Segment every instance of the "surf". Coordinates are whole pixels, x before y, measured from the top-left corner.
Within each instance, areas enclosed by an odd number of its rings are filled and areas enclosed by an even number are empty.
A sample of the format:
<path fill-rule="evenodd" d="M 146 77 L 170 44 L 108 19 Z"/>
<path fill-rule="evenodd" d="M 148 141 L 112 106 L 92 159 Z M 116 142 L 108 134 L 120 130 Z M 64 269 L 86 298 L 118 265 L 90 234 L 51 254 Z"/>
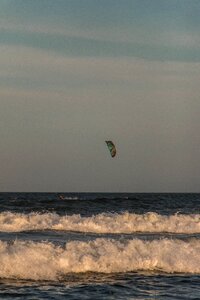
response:
<path fill-rule="evenodd" d="M 22 241 L 18 240 L 11 242 L 0 241 L 0 259 L 1 263 L 0 274 L 0 278 L 12 278 L 38 280 L 59 280 L 69 273 L 81 273 L 85 272 L 108 273 L 151 271 L 155 271 L 169 273 L 185 273 L 200 274 L 200 240 L 192 239 L 188 241 L 164 239 L 149 241 L 143 241 L 138 239 L 122 242 L 111 239 L 99 238 L 92 241 L 80 242 L 82 241 L 71 241 L 67 243 L 62 247 L 49 242 L 44 242 Z"/>
<path fill-rule="evenodd" d="M 125 212 L 120 214 L 116 213 L 102 213 L 88 217 L 84 217 L 78 214 L 61 216 L 55 213 L 32 213 L 26 214 L 20 213 L 2 212 L 0 215 L 0 231 L 5 232 L 16 232 L 36 230 L 59 230 L 98 233 L 124 233 L 129 234 L 137 232 L 141 232 L 158 233 L 162 232 L 173 233 L 181 233 L 185 234 L 200 233 L 200 214 L 190 214 L 186 215 L 182 214 L 167 215 L 161 215 L 154 212 L 149 212 L 145 214 L 136 214 Z"/>

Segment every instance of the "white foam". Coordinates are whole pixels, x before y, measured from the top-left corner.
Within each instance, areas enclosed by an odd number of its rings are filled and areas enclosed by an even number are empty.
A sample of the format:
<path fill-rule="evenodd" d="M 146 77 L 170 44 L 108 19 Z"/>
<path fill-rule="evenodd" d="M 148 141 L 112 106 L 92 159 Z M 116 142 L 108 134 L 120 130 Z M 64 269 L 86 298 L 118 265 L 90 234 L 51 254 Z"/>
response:
<path fill-rule="evenodd" d="M 73 241 L 66 244 L 64 248 L 56 246 L 51 243 L 45 242 L 40 243 L 23 241 L 15 241 L 12 243 L 0 241 L 0 278 L 11 278 L 39 280 L 56 280 L 63 277 L 67 274 L 73 272 L 77 273 L 90 271 L 108 273 L 137 271 L 141 270 L 150 271 L 160 271 L 168 273 L 187 273 L 200 274 L 200 241 L 197 239 L 192 239 L 186 242 L 179 240 L 172 240 L 168 239 L 149 241 L 144 241 L 137 239 L 124 242 L 123 243 L 115 240 L 102 238 L 87 242 Z"/>
<path fill-rule="evenodd" d="M 63 196 L 59 197 L 60 199 L 65 200 L 81 200 L 77 197 L 63 197 L 65 196 L 61 197 Z"/>
<path fill-rule="evenodd" d="M 182 233 L 200 233 L 200 214 L 187 215 L 179 214 L 165 216 L 152 212 L 140 215 L 136 214 L 132 214 L 127 212 L 122 214 L 107 214 L 105 213 L 89 217 L 81 217 L 80 215 L 64 216 L 60 216 L 55 213 L 47 213 L 43 214 L 35 213 L 26 214 L 18 213 L 4 212 L 0 214 L 0 231 L 9 232 L 15 232 L 33 230 L 60 230 L 84 232 L 103 233 L 123 233 L 146 232 L 150 232 L 154 233 L 159 232 Z"/>

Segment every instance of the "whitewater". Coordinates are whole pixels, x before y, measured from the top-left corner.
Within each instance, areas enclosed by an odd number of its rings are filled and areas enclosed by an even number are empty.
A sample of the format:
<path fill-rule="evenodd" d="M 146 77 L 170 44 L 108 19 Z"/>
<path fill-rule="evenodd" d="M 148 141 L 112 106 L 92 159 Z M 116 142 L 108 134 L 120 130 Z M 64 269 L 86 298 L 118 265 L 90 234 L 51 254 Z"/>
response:
<path fill-rule="evenodd" d="M 200 214 L 190 214 L 192 215 L 176 214 L 167 216 L 152 212 L 145 213 L 140 215 L 127 212 L 119 214 L 117 213 L 104 213 L 88 217 L 83 217 L 79 214 L 61 216 L 55 213 L 32 213 L 26 214 L 20 213 L 2 212 L 0 215 L 0 231 L 11 232 L 16 232 L 34 230 L 60 230 L 99 233 L 125 233 L 127 234 L 137 232 L 146 232 L 157 233 L 161 232 L 176 233 L 184 233 L 189 234 L 196 233 L 200 233 Z"/>
<path fill-rule="evenodd" d="M 12 243 L 4 242 L 0 242 L 0 259 L 1 263 L 0 274 L 0 278 L 11 278 L 41 280 L 57 280 L 64 277 L 67 273 L 93 272 L 108 273 L 138 271 L 138 270 L 153 271 L 160 271 L 170 273 L 200 273 L 200 241 L 195 240 L 185 241 L 167 239 L 151 241 L 143 241 L 136 239 L 125 242 L 120 242 L 115 240 L 99 238 L 93 241 L 86 242 L 72 241 L 68 243 L 63 247 L 57 246 L 49 242 L 35 243 L 37 242 L 15 241 Z"/>
<path fill-rule="evenodd" d="M 62 193 L 62 197 L 56 193 L 0 193 L 0 299 L 12 299 L 16 297 L 26 299 L 129 299 L 200 299 L 200 194 L 140 194 Z"/>

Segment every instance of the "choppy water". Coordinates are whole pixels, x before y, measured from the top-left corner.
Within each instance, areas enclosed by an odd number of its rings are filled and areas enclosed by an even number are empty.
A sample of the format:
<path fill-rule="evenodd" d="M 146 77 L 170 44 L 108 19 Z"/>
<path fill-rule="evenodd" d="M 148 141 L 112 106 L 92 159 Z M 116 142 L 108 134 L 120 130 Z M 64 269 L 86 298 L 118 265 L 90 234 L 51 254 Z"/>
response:
<path fill-rule="evenodd" d="M 200 194 L 98 194 L 90 193 L 68 194 L 62 194 L 34 193 L 0 193 L 0 299 L 67 299 L 111 299 L 200 299 Z"/>

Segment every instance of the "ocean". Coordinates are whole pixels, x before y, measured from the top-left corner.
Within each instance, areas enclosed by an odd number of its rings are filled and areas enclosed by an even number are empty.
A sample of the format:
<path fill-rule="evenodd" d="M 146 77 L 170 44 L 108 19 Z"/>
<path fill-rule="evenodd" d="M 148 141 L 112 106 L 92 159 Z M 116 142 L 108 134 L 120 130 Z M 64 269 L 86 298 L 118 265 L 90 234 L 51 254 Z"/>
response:
<path fill-rule="evenodd" d="M 200 194 L 166 194 L 104 193 L 0 193 L 0 299 L 124 299 L 200 299 Z"/>

